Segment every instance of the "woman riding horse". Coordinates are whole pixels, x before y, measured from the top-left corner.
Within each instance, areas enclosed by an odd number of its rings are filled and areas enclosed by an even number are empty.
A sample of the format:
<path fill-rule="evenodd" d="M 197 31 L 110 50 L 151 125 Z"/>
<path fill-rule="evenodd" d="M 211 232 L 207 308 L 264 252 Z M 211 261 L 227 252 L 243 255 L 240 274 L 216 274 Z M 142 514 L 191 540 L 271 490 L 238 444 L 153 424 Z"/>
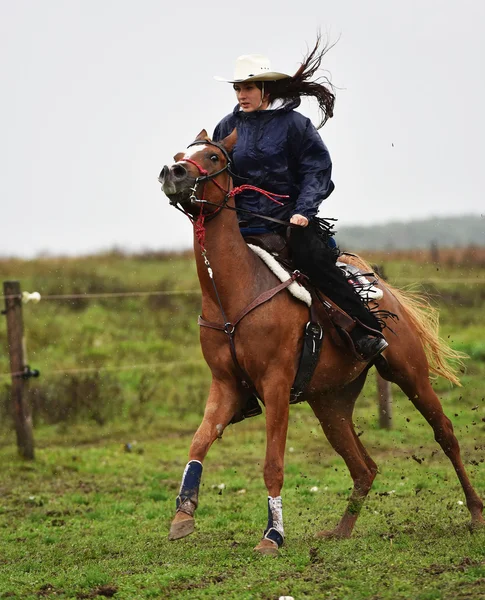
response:
<path fill-rule="evenodd" d="M 237 129 L 237 142 L 232 154 L 232 160 L 238 177 L 274 194 L 285 195 L 289 198 L 283 203 L 272 203 L 256 190 L 245 190 L 237 197 L 236 206 L 243 211 L 250 211 L 260 216 L 241 214 L 240 225 L 242 235 L 251 237 L 272 232 L 285 233 L 283 225 L 263 219 L 267 216 L 290 222 L 294 226 L 291 230 L 289 242 L 294 266 L 310 277 L 311 282 L 341 308 L 351 315 L 357 323 L 350 333 L 358 355 L 367 363 L 389 346 L 380 333 L 379 320 L 367 308 L 359 295 L 336 264 L 338 253 L 331 235 L 321 236 L 321 220 L 315 219 L 319 206 L 335 189 L 331 177 L 332 165 L 329 153 L 317 130 L 308 118 L 295 111 L 300 104 L 302 96 L 311 96 L 317 99 L 322 116 L 319 128 L 333 115 L 335 97 L 330 84 L 326 86 L 311 79 L 320 66 L 326 48 L 319 49 L 319 39 L 294 76 L 272 71 L 268 58 L 260 54 L 244 55 L 236 60 L 233 79 L 215 78 L 233 84 L 238 103 L 233 112 L 225 117 L 215 128 L 213 140 L 220 141 Z"/>
<path fill-rule="evenodd" d="M 362 349 L 372 357 L 383 350 L 378 327 L 335 264 L 335 255 L 319 234 L 319 224 L 315 216 L 320 202 L 332 189 L 330 178 L 331 163 L 326 148 L 309 120 L 294 111 L 301 95 L 314 95 L 324 111 L 322 122 L 333 113 L 333 95 L 327 88 L 309 80 L 323 57 L 317 45 L 294 77 L 272 72 L 268 63 L 260 57 L 237 60 L 236 82 L 239 105 L 235 113 L 225 118 L 215 130 L 219 143 L 211 141 L 204 129 L 186 151 L 177 154 L 171 167 L 164 165 L 159 180 L 171 204 L 186 214 L 193 223 L 195 258 L 202 294 L 201 349 L 213 376 L 202 422 L 193 437 L 176 502 L 177 509 L 168 535 L 173 541 L 193 533 L 203 464 L 210 447 L 252 395 L 250 382 L 265 405 L 266 447 L 263 474 L 267 491 L 268 523 L 256 550 L 264 554 L 276 554 L 284 539 L 281 491 L 284 483 L 284 460 L 290 397 L 296 377 L 309 315 L 308 307 L 283 291 L 298 274 L 294 274 L 282 283 L 241 237 L 234 204 L 238 194 L 259 185 L 260 193 L 288 194 L 290 200 L 276 211 L 281 221 L 292 220 L 291 246 L 296 266 L 310 276 L 316 286 L 350 312 L 360 325 L 357 331 Z M 429 378 L 430 370 L 458 384 L 455 370 L 448 362 L 462 357 L 439 338 L 436 316 L 426 303 L 381 281 L 376 282 L 382 294 L 382 309 L 396 315 L 394 343 L 387 350 L 385 360 L 375 362 L 381 376 L 397 384 L 434 429 L 435 439 L 452 462 L 463 489 L 474 527 L 483 527 L 483 504 L 467 477 L 451 421 L 446 417 Z M 343 457 L 354 483 L 344 514 L 334 530 L 321 532 L 317 536 L 349 538 L 378 470 L 353 427 L 353 407 L 367 377 L 367 364 L 346 352 L 335 336 L 326 335 L 314 372 L 300 399 L 308 402 L 334 449 Z M 247 193 L 238 203 L 274 215 L 258 194 Z M 248 177 L 248 184 L 233 188 L 230 153 L 240 174 Z M 371 267 L 353 254 L 341 258 L 365 271 Z M 248 227 L 266 227 L 266 220 L 248 222 Z M 377 329 L 369 338 L 365 326 Z"/>
<path fill-rule="evenodd" d="M 202 294 L 201 349 L 213 376 L 202 421 L 192 440 L 176 503 L 177 509 L 170 528 L 169 539 L 176 540 L 193 533 L 204 460 L 212 444 L 221 436 L 235 414 L 247 403 L 252 389 L 243 383 L 250 381 L 265 405 L 266 445 L 263 474 L 267 491 L 268 519 L 263 537 L 255 549 L 264 554 L 276 554 L 284 539 L 281 491 L 284 479 L 284 460 L 290 398 L 304 341 L 302 333 L 308 325 L 308 307 L 284 291 L 294 276 L 282 283 L 242 238 L 235 213 L 234 197 L 242 189 L 233 187 L 228 154 L 235 148 L 236 132 L 232 133 L 219 144 L 211 141 L 204 129 L 185 152 L 178 153 L 171 167 L 164 166 L 158 179 L 171 204 L 186 214 L 193 224 L 195 259 Z M 456 365 L 448 364 L 463 357 L 439 338 L 437 315 L 425 301 L 379 280 L 376 284 L 382 292 L 381 308 L 399 317 L 393 326 L 396 341 L 386 351 L 386 360 L 376 364 L 381 376 L 397 384 L 433 428 L 435 438 L 452 463 L 463 489 L 474 528 L 484 527 L 483 504 L 470 482 L 461 458 L 459 444 L 429 378 L 430 371 L 458 384 Z M 318 537 L 346 538 L 350 536 L 377 472 L 377 466 L 364 447 L 353 425 L 354 404 L 364 384 L 368 370 L 367 365 L 345 351 L 333 336 L 326 334 L 314 373 L 300 400 L 308 402 L 332 446 L 344 459 L 353 480 L 353 487 L 345 510 L 335 530 L 317 532 Z M 345 255 L 341 259 L 365 271 L 371 268 L 356 255 Z"/>

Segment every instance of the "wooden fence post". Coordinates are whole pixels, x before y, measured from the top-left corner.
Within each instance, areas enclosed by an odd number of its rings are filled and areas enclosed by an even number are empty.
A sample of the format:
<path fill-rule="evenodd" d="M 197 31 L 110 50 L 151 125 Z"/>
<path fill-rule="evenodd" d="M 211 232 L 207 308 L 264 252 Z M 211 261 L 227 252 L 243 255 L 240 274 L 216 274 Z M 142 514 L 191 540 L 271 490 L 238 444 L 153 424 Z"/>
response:
<path fill-rule="evenodd" d="M 23 322 L 20 283 L 16 281 L 4 281 L 5 311 L 7 323 L 7 336 L 10 361 L 10 368 L 12 375 L 12 394 L 14 417 L 17 439 L 17 444 L 20 455 L 28 459 L 34 459 L 34 448 L 31 413 L 24 396 L 24 389 L 26 382 L 22 375 L 25 367 L 24 357 Z"/>
<path fill-rule="evenodd" d="M 379 427 L 385 429 L 392 429 L 392 401 L 391 382 L 384 380 L 376 371 L 379 412 Z"/>
<path fill-rule="evenodd" d="M 430 254 L 431 262 L 436 265 L 440 265 L 440 253 L 439 249 L 438 242 L 434 240 L 434 241 L 431 242 L 430 247 Z"/>

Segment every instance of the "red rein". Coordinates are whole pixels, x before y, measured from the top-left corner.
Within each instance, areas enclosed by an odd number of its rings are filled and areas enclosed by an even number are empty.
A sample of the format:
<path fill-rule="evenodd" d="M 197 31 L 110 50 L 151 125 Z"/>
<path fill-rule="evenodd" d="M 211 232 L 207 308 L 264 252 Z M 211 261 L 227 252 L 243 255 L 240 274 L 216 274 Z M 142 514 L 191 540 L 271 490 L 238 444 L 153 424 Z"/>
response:
<path fill-rule="evenodd" d="M 289 196 L 270 192 L 249 184 L 244 184 L 234 188 L 230 191 L 225 190 L 215 179 L 207 179 L 212 182 L 229 197 L 234 197 L 244 191 L 249 190 L 256 191 L 275 203 L 281 206 L 285 204 L 275 198 L 288 198 Z M 194 226 L 196 238 L 203 252 L 205 251 L 205 233 L 206 231 L 204 223 L 206 215 L 203 212 L 203 204 L 201 204 L 200 212 L 196 220 L 193 219 L 190 214 L 186 213 Z M 209 172 L 192 159 L 188 158 L 184 158 L 183 161 L 194 165 L 202 176 L 210 177 Z M 221 210 L 223 206 L 221 203 L 220 208 L 215 210 L 217 211 Z"/>
<path fill-rule="evenodd" d="M 248 184 L 245 184 L 235 188 L 228 193 L 229 197 L 233 197 L 238 194 L 246 190 L 256 191 L 263 195 L 273 202 L 279 205 L 284 205 L 284 203 L 275 199 L 278 198 L 287 198 L 290 196 L 286 195 L 276 194 Z"/>

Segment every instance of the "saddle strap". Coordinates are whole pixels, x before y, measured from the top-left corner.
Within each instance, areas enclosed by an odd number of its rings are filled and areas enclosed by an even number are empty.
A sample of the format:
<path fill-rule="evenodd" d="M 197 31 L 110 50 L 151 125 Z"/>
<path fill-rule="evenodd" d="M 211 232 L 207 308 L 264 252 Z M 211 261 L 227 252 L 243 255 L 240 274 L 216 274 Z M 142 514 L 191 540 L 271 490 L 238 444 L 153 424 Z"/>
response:
<path fill-rule="evenodd" d="M 295 404 L 302 401 L 300 397 L 309 383 L 312 377 L 318 362 L 323 341 L 324 331 L 321 325 L 317 320 L 312 304 L 310 312 L 310 318 L 305 327 L 303 346 L 298 369 L 291 391 L 290 398 L 290 404 Z"/>
<path fill-rule="evenodd" d="M 347 348 L 347 344 L 338 332 L 335 323 L 331 318 L 326 306 L 325 306 L 323 298 L 327 299 L 328 298 L 315 289 L 311 289 L 313 303 L 317 302 L 321 304 L 322 309 L 318 314 L 319 319 L 321 322 L 325 333 L 329 335 L 335 345 L 341 348 Z"/>
<path fill-rule="evenodd" d="M 239 313 L 232 322 L 226 323 L 222 325 L 218 323 L 211 322 L 206 320 L 201 316 L 198 317 L 198 325 L 222 331 L 228 334 L 234 333 L 235 328 L 240 321 L 250 312 L 259 306 L 272 298 L 284 289 L 285 289 L 298 278 L 299 273 L 293 273 L 290 278 L 277 286 L 261 294 Z"/>
<path fill-rule="evenodd" d="M 353 330 L 356 324 L 354 319 L 336 304 L 327 296 L 319 290 L 315 289 L 315 293 L 322 304 L 332 323 L 338 326 L 345 331 L 349 332 Z"/>

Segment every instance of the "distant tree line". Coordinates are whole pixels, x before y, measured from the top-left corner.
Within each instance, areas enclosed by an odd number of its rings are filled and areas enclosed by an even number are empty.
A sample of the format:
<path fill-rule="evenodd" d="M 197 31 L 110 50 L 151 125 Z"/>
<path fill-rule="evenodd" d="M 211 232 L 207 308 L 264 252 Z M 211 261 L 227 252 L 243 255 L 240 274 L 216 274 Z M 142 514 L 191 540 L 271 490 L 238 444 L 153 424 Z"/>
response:
<path fill-rule="evenodd" d="M 437 247 L 444 248 L 465 247 L 474 246 L 485 247 L 485 211 L 484 214 L 453 217 L 439 217 L 407 222 L 392 222 L 382 225 L 352 226 L 342 226 L 336 225 L 336 239 L 340 248 L 345 250 L 394 250 L 415 249 Z"/>

